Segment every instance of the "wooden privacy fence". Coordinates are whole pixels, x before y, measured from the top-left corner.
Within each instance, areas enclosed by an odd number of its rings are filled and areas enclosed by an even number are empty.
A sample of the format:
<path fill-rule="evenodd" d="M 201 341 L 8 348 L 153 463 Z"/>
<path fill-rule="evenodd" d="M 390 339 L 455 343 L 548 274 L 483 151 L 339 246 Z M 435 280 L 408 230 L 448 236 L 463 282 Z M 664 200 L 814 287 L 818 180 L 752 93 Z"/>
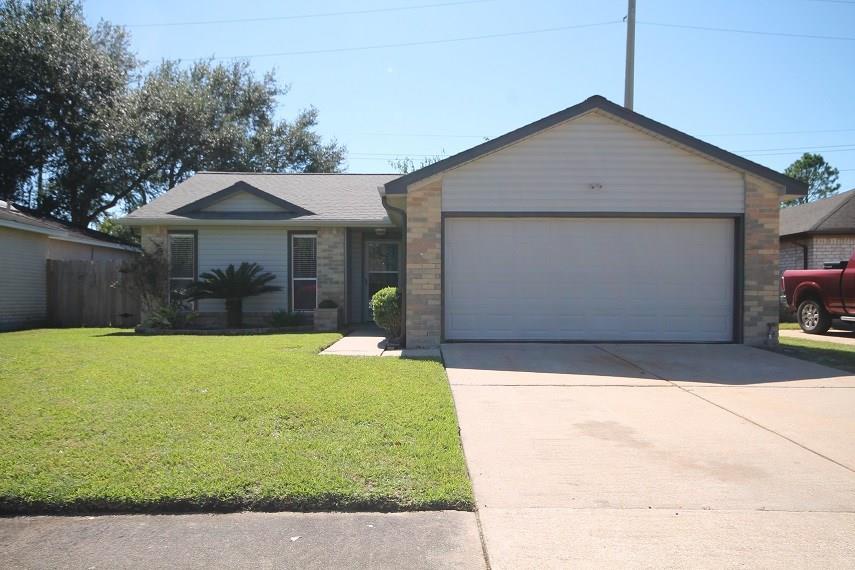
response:
<path fill-rule="evenodd" d="M 48 318 L 51 326 L 64 327 L 133 326 L 139 323 L 140 311 L 139 294 L 128 285 L 128 276 L 122 272 L 123 261 L 47 260 L 47 298 Z"/>

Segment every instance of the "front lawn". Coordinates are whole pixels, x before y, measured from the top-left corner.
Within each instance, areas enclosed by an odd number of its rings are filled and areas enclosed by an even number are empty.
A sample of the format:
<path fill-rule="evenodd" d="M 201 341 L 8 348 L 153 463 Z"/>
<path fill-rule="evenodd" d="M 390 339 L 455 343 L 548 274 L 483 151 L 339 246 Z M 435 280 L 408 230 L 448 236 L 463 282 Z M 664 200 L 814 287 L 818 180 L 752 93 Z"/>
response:
<path fill-rule="evenodd" d="M 0 335 L 0 512 L 162 511 L 259 509 L 272 510 L 398 510 L 447 508 L 470 509 L 474 503 L 462 453 L 450 391 L 441 364 L 431 361 L 320 356 L 316 352 L 340 338 L 335 334 L 293 334 L 233 337 L 203 336 L 138 336 L 115 329 L 34 330 Z"/>
<path fill-rule="evenodd" d="M 815 362 L 824 365 L 855 373 L 855 346 L 819 340 L 807 340 L 781 336 L 779 340 L 779 351 L 786 355 Z M 818 335 L 818 339 L 823 338 Z"/>

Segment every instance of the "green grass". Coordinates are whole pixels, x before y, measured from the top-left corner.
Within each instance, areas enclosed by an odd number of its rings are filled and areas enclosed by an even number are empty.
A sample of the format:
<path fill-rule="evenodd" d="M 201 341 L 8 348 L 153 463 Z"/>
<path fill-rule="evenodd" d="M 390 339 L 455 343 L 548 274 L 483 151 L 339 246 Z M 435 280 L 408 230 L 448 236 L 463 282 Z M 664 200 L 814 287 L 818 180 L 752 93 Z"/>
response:
<path fill-rule="evenodd" d="M 779 329 L 782 330 L 800 330 L 800 326 L 796 323 L 788 322 L 780 322 L 779 325 Z"/>
<path fill-rule="evenodd" d="M 855 373 L 855 346 L 823 341 L 805 340 L 786 337 L 779 337 L 779 351 L 789 356 L 811 361 L 824 365 Z"/>
<path fill-rule="evenodd" d="M 204 336 L 138 336 L 115 329 L 34 330 L 0 335 L 0 512 L 153 512 L 203 510 L 355 510 L 472 509 L 473 501 L 448 384 L 441 363 L 430 361 L 322 356 L 316 353 L 339 338 L 337 334 L 292 334 L 232 337 Z"/>

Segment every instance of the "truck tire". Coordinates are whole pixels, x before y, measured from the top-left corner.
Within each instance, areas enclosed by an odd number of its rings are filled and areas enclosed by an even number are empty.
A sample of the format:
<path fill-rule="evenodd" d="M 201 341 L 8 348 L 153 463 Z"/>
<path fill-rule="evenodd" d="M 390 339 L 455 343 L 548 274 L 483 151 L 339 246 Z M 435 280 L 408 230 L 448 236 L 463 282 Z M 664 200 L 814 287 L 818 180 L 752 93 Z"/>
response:
<path fill-rule="evenodd" d="M 832 319 L 820 301 L 813 299 L 806 299 L 800 303 L 797 312 L 798 323 L 803 331 L 808 334 L 825 334 L 829 329 L 831 325 Z"/>

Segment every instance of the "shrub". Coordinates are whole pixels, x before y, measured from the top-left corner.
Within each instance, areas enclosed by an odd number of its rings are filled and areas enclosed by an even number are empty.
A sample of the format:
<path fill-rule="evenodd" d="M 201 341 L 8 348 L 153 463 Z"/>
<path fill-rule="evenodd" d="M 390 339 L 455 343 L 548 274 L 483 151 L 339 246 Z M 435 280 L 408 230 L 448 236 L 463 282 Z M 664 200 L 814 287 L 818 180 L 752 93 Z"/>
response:
<path fill-rule="evenodd" d="M 374 294 L 371 300 L 370 304 L 374 320 L 376 324 L 385 330 L 389 338 L 395 339 L 400 338 L 402 329 L 401 322 L 401 296 L 397 287 L 386 287 Z"/>
<path fill-rule="evenodd" d="M 335 301 L 328 299 L 321 301 L 318 306 L 318 308 L 329 309 L 337 308 L 339 306 L 338 305 Z"/>
<path fill-rule="evenodd" d="M 244 298 L 282 290 L 280 286 L 268 285 L 277 278 L 274 274 L 264 271 L 262 266 L 256 263 L 242 262 L 237 269 L 232 263 L 225 270 L 215 269 L 201 274 L 200 279 L 189 286 L 187 292 L 187 300 L 210 299 L 224 299 L 227 313 L 227 327 L 232 328 L 240 328 L 242 324 L 242 303 Z"/>
<path fill-rule="evenodd" d="M 290 312 L 284 309 L 275 311 L 271 314 L 270 321 L 271 326 L 276 327 L 286 327 L 297 326 L 303 324 L 303 315 L 296 312 Z"/>
<path fill-rule="evenodd" d="M 165 329 L 183 329 L 189 327 L 198 315 L 194 312 L 187 310 L 178 302 L 169 304 L 162 304 L 151 309 L 146 316 L 143 326 L 148 328 Z"/>

